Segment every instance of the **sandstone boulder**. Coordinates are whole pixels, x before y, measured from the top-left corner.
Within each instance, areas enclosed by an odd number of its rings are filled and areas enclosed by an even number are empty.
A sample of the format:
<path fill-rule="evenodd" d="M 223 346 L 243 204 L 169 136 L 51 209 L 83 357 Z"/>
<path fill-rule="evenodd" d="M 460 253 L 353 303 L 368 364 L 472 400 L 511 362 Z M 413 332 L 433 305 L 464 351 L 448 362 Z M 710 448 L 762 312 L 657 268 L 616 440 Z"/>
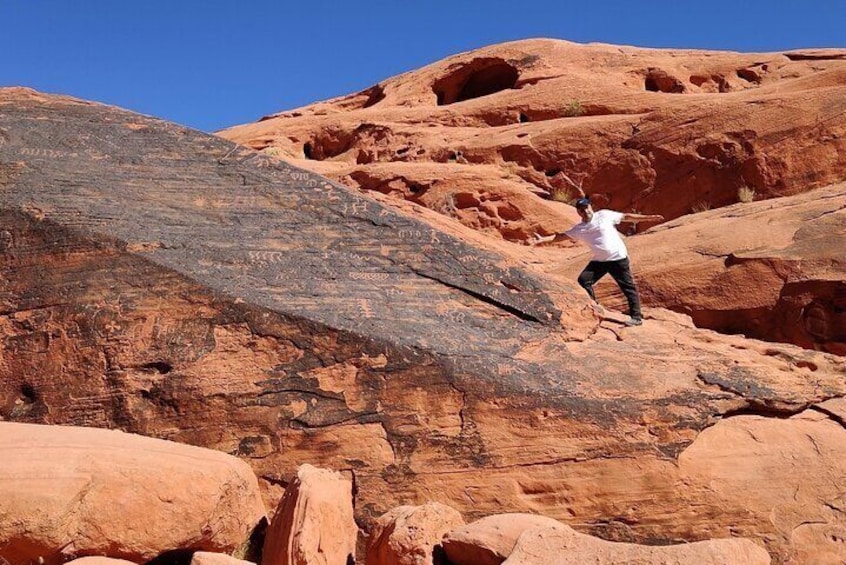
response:
<path fill-rule="evenodd" d="M 56 564 L 73 555 L 101 555 L 143 562 L 174 548 L 231 552 L 243 548 L 253 530 L 265 516 L 256 478 L 246 464 L 231 456 L 205 449 L 108 430 L 0 422 L 0 550 L 0 554 L 14 564 L 42 559 L 48 565 Z"/>
<path fill-rule="evenodd" d="M 350 565 L 354 562 L 358 529 L 354 519 L 352 488 L 352 482 L 339 473 L 306 465 L 301 466 L 288 486 L 268 527 L 262 554 L 262 565 Z"/>
<path fill-rule="evenodd" d="M 513 513 L 488 516 L 464 526 L 448 531 L 443 540 L 443 546 L 449 560 L 456 565 L 499 565 L 509 556 L 521 535 L 526 531 L 544 527 L 547 528 L 562 525 L 557 520 L 539 515 Z"/>
<path fill-rule="evenodd" d="M 459 512 L 446 505 L 431 502 L 421 506 L 402 506 L 391 510 L 379 518 L 371 530 L 367 545 L 366 558 L 367 565 L 439 565 L 443 563 L 443 549 L 441 543 L 444 534 L 454 528 L 464 525 L 464 521 Z"/>
<path fill-rule="evenodd" d="M 700 565 L 704 564 L 723 565 L 741 564 L 746 565 L 769 565 L 772 559 L 765 550 L 747 539 L 718 539 L 678 545 L 662 546 L 644 546 L 635 544 L 610 542 L 579 533 L 564 525 L 529 530 L 522 534 L 510 555 L 502 565 L 583 565 L 588 563 L 598 565 Z"/>

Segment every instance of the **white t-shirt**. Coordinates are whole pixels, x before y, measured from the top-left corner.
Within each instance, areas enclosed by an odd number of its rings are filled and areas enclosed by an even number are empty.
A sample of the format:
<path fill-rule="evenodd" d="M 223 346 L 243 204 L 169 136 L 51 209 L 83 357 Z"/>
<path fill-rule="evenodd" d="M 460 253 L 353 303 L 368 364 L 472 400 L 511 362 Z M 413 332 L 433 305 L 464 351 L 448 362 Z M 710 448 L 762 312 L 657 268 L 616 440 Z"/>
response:
<path fill-rule="evenodd" d="M 564 233 L 568 236 L 589 246 L 593 254 L 592 261 L 616 261 L 628 257 L 627 249 L 620 234 L 615 226 L 621 222 L 623 217 L 622 213 L 610 210 L 600 210 L 595 212 L 589 222 L 580 222 Z"/>

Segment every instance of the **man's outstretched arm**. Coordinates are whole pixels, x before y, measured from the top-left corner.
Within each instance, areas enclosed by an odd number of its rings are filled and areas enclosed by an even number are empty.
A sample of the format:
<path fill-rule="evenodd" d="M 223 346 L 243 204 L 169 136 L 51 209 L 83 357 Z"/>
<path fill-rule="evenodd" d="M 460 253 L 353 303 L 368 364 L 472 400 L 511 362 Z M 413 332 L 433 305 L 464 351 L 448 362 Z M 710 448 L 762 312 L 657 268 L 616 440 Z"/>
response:
<path fill-rule="evenodd" d="M 573 241 L 567 234 L 562 232 L 560 233 L 554 233 L 550 235 L 546 236 L 541 235 L 536 233 L 530 241 L 530 244 L 534 245 L 538 245 L 548 243 L 564 241 L 568 240 Z"/>
<path fill-rule="evenodd" d="M 635 223 L 648 221 L 652 222 L 653 221 L 659 222 L 664 220 L 664 217 L 661 215 L 648 215 L 628 213 L 624 213 L 622 217 L 622 222 L 631 222 Z"/>

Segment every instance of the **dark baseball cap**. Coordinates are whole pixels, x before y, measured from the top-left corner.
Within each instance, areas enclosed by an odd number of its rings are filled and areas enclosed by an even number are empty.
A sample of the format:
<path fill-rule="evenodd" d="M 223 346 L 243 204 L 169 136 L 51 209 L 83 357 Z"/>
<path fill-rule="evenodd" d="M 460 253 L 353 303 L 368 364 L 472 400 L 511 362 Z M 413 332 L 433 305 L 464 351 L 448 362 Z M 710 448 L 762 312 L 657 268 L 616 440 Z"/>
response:
<path fill-rule="evenodd" d="M 579 198 L 575 203 L 575 207 L 578 209 L 583 209 L 588 207 L 591 203 L 589 199 L 590 198 L 584 197 L 586 198 Z"/>

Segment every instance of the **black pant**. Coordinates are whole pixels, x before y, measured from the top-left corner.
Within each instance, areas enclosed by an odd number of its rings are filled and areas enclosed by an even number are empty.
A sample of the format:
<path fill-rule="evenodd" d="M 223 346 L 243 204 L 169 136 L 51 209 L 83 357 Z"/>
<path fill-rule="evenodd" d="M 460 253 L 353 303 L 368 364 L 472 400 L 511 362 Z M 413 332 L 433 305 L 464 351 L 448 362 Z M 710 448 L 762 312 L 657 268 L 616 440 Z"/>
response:
<path fill-rule="evenodd" d="M 617 261 L 591 261 L 578 277 L 578 282 L 588 293 L 592 299 L 596 300 L 593 287 L 605 274 L 610 274 L 623 292 L 628 302 L 630 316 L 634 318 L 641 318 L 640 301 L 631 271 L 629 259 L 625 258 Z"/>

